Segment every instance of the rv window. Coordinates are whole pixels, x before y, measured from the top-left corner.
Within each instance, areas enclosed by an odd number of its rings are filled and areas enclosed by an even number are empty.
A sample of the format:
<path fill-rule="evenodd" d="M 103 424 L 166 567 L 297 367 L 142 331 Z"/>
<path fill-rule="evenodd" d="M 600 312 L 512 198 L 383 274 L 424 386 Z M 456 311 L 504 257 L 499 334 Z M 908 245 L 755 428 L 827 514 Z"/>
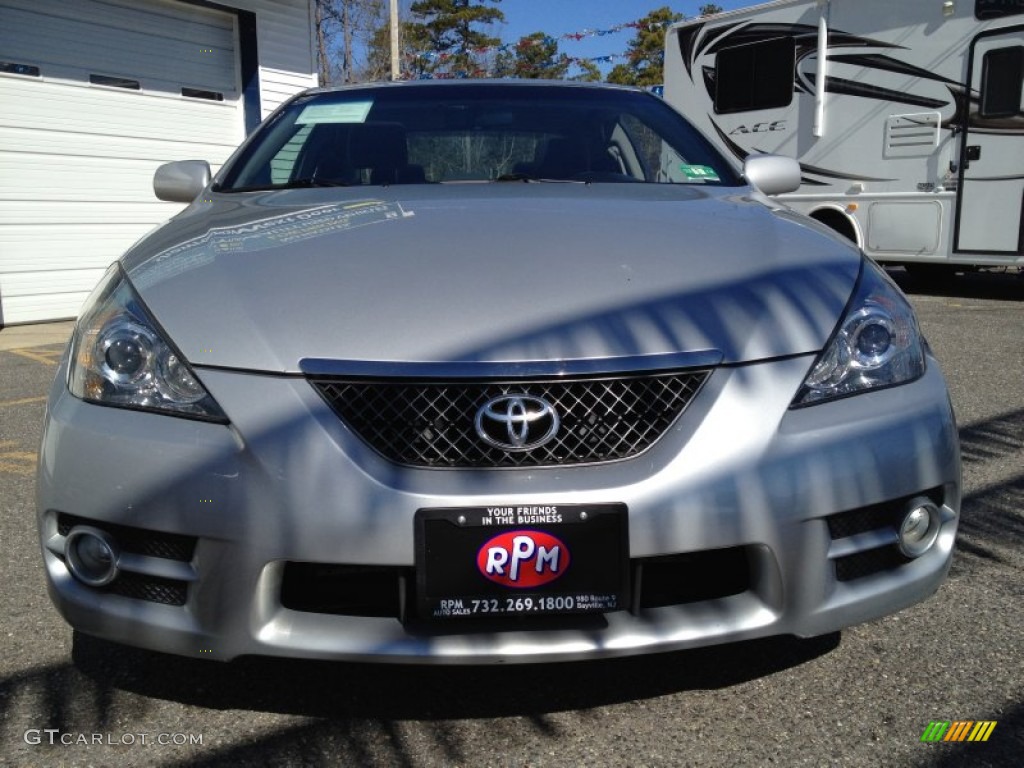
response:
<path fill-rule="evenodd" d="M 982 75 L 980 116 L 985 119 L 1015 117 L 1021 110 L 1022 85 L 1024 87 L 1024 46 L 1015 46 L 988 51 L 984 56 Z"/>
<path fill-rule="evenodd" d="M 977 19 L 984 20 L 1010 16 L 1024 14 L 1024 1 L 1020 0 L 976 0 L 975 9 L 975 15 Z"/>
<path fill-rule="evenodd" d="M 715 77 L 716 86 L 715 101 L 715 110 L 717 114 L 784 107 L 792 102 L 795 70 L 795 43 L 792 37 L 782 37 L 764 41 L 722 49 L 717 55 Z"/>

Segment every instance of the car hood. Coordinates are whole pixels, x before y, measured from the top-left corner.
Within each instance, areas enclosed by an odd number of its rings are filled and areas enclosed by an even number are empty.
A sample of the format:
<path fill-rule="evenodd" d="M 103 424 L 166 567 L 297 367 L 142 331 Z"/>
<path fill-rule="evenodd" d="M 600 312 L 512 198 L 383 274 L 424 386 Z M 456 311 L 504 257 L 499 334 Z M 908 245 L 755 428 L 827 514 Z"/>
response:
<path fill-rule="evenodd" d="M 198 202 L 134 247 L 122 260 L 130 279 L 159 323 L 192 364 L 295 373 L 304 359 L 409 362 L 546 361 L 714 351 L 725 362 L 734 363 L 820 351 L 832 332 L 856 283 L 860 257 L 856 249 L 822 233 L 813 223 L 742 194 L 743 190 L 660 185 L 506 184 L 283 191 L 216 195 Z"/>

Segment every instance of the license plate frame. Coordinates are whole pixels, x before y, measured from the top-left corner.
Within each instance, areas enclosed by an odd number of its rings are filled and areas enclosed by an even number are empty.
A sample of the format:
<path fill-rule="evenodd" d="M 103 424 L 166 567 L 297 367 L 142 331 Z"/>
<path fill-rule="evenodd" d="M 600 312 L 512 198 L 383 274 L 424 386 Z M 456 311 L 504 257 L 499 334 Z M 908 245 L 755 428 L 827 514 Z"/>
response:
<path fill-rule="evenodd" d="M 464 618 L 490 618 L 602 613 L 629 609 L 629 574 L 628 509 L 622 502 L 593 504 L 503 505 L 419 509 L 415 515 L 416 587 L 415 614 L 418 620 L 435 621 Z M 511 586 L 510 578 L 518 561 L 520 578 L 548 579 L 532 586 Z M 530 558 L 522 559 L 531 545 L 521 537 L 531 540 L 536 547 Z M 563 569 L 554 577 L 553 565 Z"/>

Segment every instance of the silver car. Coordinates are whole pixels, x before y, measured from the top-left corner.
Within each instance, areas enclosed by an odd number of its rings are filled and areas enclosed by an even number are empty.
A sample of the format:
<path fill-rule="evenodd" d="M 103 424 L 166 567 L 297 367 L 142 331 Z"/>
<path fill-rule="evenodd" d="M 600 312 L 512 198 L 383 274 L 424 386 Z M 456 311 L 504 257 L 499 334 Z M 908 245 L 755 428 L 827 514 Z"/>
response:
<path fill-rule="evenodd" d="M 191 205 L 115 262 L 84 308 L 50 394 L 38 478 L 38 522 L 50 594 L 65 619 L 80 632 L 159 651 L 223 660 L 249 654 L 372 661 L 458 663 L 559 661 L 665 651 L 780 634 L 812 637 L 897 611 L 934 593 L 950 566 L 961 496 L 958 439 L 945 383 L 904 296 L 862 252 L 766 197 L 799 185 L 799 167 L 785 157 L 751 156 L 741 174 L 659 98 L 635 89 L 562 83 L 433 81 L 306 92 L 284 105 L 254 133 L 212 180 L 203 161 L 174 162 L 156 172 L 156 195 Z"/>

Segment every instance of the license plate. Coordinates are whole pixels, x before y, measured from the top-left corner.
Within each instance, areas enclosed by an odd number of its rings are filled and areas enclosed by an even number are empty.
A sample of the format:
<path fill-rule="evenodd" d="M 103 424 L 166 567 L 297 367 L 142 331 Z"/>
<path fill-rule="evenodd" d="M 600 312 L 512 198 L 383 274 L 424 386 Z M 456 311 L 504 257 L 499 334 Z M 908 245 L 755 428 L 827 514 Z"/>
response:
<path fill-rule="evenodd" d="M 561 505 L 522 505 L 418 510 L 415 517 L 417 614 L 422 619 L 438 619 L 505 616 L 539 616 L 553 614 L 599 613 L 627 609 L 629 589 L 627 512 L 625 504 Z"/>

